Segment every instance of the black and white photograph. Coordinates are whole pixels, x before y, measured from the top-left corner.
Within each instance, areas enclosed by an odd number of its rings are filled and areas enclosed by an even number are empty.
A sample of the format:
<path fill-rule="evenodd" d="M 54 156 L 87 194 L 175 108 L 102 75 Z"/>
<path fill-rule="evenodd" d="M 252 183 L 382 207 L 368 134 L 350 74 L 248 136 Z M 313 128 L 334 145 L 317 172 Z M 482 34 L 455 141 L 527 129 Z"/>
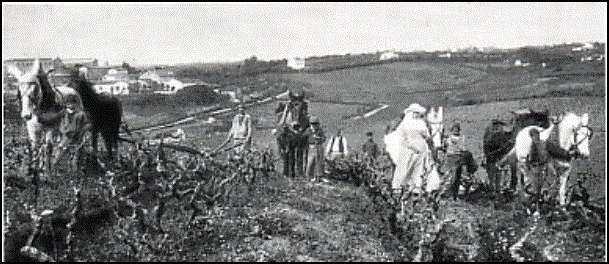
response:
<path fill-rule="evenodd" d="M 607 262 L 606 203 L 606 78 L 607 2 L 442 2 L 400 3 L 298 2 L 210 3 L 116 2 L 2 2 L 2 238 L 2 262 L 500 262 Z"/>

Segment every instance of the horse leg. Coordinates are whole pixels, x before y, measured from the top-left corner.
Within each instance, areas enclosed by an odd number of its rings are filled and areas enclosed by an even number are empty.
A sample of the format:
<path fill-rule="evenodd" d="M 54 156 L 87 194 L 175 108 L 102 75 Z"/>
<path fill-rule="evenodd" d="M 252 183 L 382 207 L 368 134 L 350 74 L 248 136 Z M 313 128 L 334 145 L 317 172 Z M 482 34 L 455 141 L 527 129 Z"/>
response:
<path fill-rule="evenodd" d="M 107 152 L 107 157 L 109 161 L 113 160 L 113 141 L 110 137 L 110 135 L 106 134 L 104 135 L 103 135 L 106 148 Z"/>
<path fill-rule="evenodd" d="M 494 198 L 498 198 L 498 196 L 500 193 L 500 185 L 501 175 L 498 169 L 495 165 L 495 164 L 487 162 L 486 167 L 487 175 L 492 195 Z"/>
<path fill-rule="evenodd" d="M 291 155 L 290 162 L 290 170 L 291 176 L 292 178 L 296 178 L 298 174 L 298 150 L 297 146 L 292 146 L 290 150 Z"/>
<path fill-rule="evenodd" d="M 283 175 L 286 177 L 290 176 L 289 175 L 289 157 L 286 149 L 282 149 L 282 152 L 280 153 L 283 163 Z"/>
<path fill-rule="evenodd" d="M 305 161 L 304 154 L 304 150 L 300 144 L 298 145 L 296 149 L 296 172 L 298 176 L 303 176 L 304 174 L 304 170 L 303 166 Z"/>
<path fill-rule="evenodd" d="M 560 183 L 559 196 L 559 201 L 561 206 L 565 206 L 567 203 L 567 185 L 569 177 L 570 172 L 572 168 L 570 164 L 566 162 L 557 161 L 557 165 L 561 167 L 565 168 L 565 171 L 559 174 Z"/>
<path fill-rule="evenodd" d="M 97 159 L 98 144 L 99 130 L 93 129 L 95 130 L 92 130 L 91 138 L 92 142 L 92 148 L 93 154 Z"/>
<path fill-rule="evenodd" d="M 120 125 L 115 127 L 114 131 L 112 131 L 111 136 L 110 134 L 111 138 L 112 148 L 115 149 L 115 156 L 117 160 L 119 157 L 119 131 Z"/>
<path fill-rule="evenodd" d="M 46 131 L 42 149 L 43 150 L 44 158 L 42 162 L 43 166 L 46 171 L 46 175 L 50 177 L 51 171 L 52 169 L 51 162 L 53 154 L 53 139 L 54 135 L 52 131 Z"/>
<path fill-rule="evenodd" d="M 526 162 L 518 161 L 517 164 L 518 170 L 521 174 L 516 173 L 518 194 L 521 203 L 525 203 L 526 201 L 526 192 L 525 192 L 527 180 L 529 176 L 528 174 L 528 170 Z"/>
<path fill-rule="evenodd" d="M 114 145 L 113 132 L 112 130 L 104 130 L 101 132 L 102 138 L 103 138 L 106 150 L 107 151 L 106 156 L 108 160 L 113 160 L 113 149 Z"/>
<path fill-rule="evenodd" d="M 287 174 L 286 176 L 291 177 L 295 176 L 294 175 L 294 151 L 293 147 L 289 142 L 290 145 L 287 146 L 286 157 L 286 163 L 285 161 L 286 166 L 286 170 Z"/>
<path fill-rule="evenodd" d="M 33 126 L 28 124 L 27 127 L 29 139 L 29 145 L 28 143 L 30 157 L 29 158 L 29 167 L 36 166 L 37 166 L 38 159 L 38 155 L 40 150 L 41 145 L 39 140 L 41 135 L 40 130 Z"/>
<path fill-rule="evenodd" d="M 509 165 L 511 174 L 510 185 L 510 189 L 515 192 L 518 185 L 519 180 L 518 173 L 518 162 L 515 158 L 511 160 L 510 161 Z"/>

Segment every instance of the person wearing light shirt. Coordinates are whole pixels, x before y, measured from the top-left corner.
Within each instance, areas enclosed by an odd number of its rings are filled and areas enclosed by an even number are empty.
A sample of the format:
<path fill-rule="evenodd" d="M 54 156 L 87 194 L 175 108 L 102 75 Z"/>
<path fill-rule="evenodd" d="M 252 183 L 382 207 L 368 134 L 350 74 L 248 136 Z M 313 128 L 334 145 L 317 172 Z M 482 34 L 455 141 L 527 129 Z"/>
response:
<path fill-rule="evenodd" d="M 349 152 L 346 138 L 342 135 L 342 129 L 338 129 L 336 136 L 330 138 L 326 147 L 326 156 L 330 160 L 335 160 L 335 159 L 344 157 L 348 156 Z"/>
<path fill-rule="evenodd" d="M 235 146 L 235 153 L 241 153 L 242 151 L 250 148 L 252 141 L 251 137 L 252 135 L 252 131 L 251 116 L 245 113 L 244 105 L 239 105 L 238 110 L 238 114 L 234 118 L 232 122 L 232 126 L 226 139 L 215 151 L 220 149 L 229 143 L 233 139 Z"/>
<path fill-rule="evenodd" d="M 449 192 L 455 201 L 458 194 L 460 184 L 461 186 L 462 178 L 463 166 L 466 167 L 467 176 L 466 177 L 471 180 L 472 175 L 477 171 L 477 165 L 471 152 L 467 150 L 464 137 L 461 133 L 461 128 L 459 123 L 455 123 L 450 129 L 451 133 L 446 139 L 445 143 L 446 147 L 446 163 L 451 167 L 451 171 L 450 175 L 452 176 L 450 181 Z"/>
<path fill-rule="evenodd" d="M 306 170 L 306 174 L 312 182 L 316 182 L 320 180 L 321 177 L 324 172 L 324 159 L 323 144 L 326 138 L 322 129 L 318 118 L 313 115 L 310 119 L 310 127 L 305 130 L 304 135 L 307 139 L 309 147 Z"/>

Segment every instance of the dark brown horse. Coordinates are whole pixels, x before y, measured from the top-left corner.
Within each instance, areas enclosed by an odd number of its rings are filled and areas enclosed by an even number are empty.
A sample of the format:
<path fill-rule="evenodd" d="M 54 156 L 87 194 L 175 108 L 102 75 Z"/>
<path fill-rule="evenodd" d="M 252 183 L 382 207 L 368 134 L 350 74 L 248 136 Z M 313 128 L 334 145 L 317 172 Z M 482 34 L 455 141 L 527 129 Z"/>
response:
<path fill-rule="evenodd" d="M 501 173 L 496 166 L 496 163 L 504 157 L 513 147 L 515 143 L 515 138 L 517 134 L 522 128 L 533 125 L 547 128 L 550 124 L 549 116 L 547 111 L 538 112 L 529 110 L 513 112 L 514 115 L 511 124 L 498 120 L 493 120 L 491 125 L 486 128 L 483 139 L 483 151 L 486 159 L 485 164 L 491 187 L 497 196 L 501 191 Z M 508 161 L 511 173 L 510 188 L 513 192 L 516 188 L 518 179 L 517 172 L 516 159 Z"/>
<path fill-rule="evenodd" d="M 122 120 L 122 105 L 120 100 L 113 96 L 97 93 L 90 82 L 77 72 L 74 72 L 71 81 L 71 87 L 73 87 L 80 93 L 85 111 L 91 123 L 92 139 L 93 151 L 97 153 L 97 142 L 100 132 L 105 143 L 108 158 L 113 160 L 113 147 L 118 150 L 119 130 Z"/>
<path fill-rule="evenodd" d="M 283 173 L 287 177 L 294 177 L 297 175 L 303 175 L 307 155 L 308 145 L 307 139 L 303 134 L 304 130 L 309 126 L 308 107 L 308 103 L 300 96 L 290 96 L 291 101 L 286 104 L 281 103 L 276 110 L 276 134 L 279 151 L 282 156 L 284 165 Z"/>

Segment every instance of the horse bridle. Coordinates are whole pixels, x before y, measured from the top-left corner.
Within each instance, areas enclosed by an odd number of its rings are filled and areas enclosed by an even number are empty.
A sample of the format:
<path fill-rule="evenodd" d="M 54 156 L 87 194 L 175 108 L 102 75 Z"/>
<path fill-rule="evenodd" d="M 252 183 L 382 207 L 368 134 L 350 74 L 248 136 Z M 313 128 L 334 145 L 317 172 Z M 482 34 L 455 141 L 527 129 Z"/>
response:
<path fill-rule="evenodd" d="M 40 104 L 42 103 L 43 97 L 42 84 L 40 80 L 40 76 L 36 75 L 35 81 L 21 82 L 19 83 L 22 84 L 27 84 L 37 86 L 37 89 L 39 89 L 37 99 L 36 97 L 36 102 L 33 106 L 32 113 L 38 115 L 40 112 Z M 20 91 L 18 88 L 18 96 L 20 103 L 21 104 L 22 104 L 21 99 L 22 96 Z M 57 96 L 57 93 L 62 94 L 54 87 L 51 88 L 53 89 L 55 94 L 52 96 Z M 61 107 L 65 109 L 65 106 Z"/>
<path fill-rule="evenodd" d="M 431 122 L 427 121 L 428 126 L 430 131 L 432 130 L 431 125 L 435 125 L 433 124 L 439 125 L 437 124 L 442 125 L 442 122 Z M 441 133 L 443 129 L 439 129 L 434 132 L 430 134 L 432 135 L 429 137 L 432 137 L 433 138 L 436 134 Z"/>
<path fill-rule="evenodd" d="M 594 133 L 592 128 L 587 125 L 583 125 L 576 128 L 574 128 L 573 131 L 573 142 L 574 142 L 569 149 L 572 150 L 577 150 L 578 146 L 586 140 L 590 140 L 592 137 Z M 578 141 L 577 138 L 578 134 L 578 130 L 582 128 L 586 128 L 588 131 L 587 136 Z"/>

